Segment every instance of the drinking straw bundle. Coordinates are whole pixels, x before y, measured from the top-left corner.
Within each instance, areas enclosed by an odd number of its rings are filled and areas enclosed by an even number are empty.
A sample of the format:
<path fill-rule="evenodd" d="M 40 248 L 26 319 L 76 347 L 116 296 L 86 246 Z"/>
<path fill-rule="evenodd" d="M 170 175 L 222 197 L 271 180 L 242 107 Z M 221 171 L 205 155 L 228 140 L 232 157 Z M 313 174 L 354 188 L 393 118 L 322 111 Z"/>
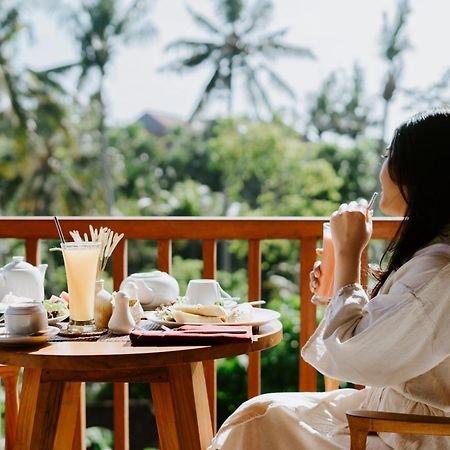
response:
<path fill-rule="evenodd" d="M 90 236 L 90 240 L 87 233 L 84 233 L 84 240 L 81 236 L 78 230 L 70 231 L 69 233 L 75 242 L 80 241 L 85 241 L 100 242 L 100 251 L 97 269 L 97 279 L 101 279 L 101 274 L 105 269 L 109 258 L 112 254 L 117 245 L 124 235 L 123 233 L 119 234 L 106 227 L 101 227 L 100 230 L 95 229 L 89 224 Z"/>

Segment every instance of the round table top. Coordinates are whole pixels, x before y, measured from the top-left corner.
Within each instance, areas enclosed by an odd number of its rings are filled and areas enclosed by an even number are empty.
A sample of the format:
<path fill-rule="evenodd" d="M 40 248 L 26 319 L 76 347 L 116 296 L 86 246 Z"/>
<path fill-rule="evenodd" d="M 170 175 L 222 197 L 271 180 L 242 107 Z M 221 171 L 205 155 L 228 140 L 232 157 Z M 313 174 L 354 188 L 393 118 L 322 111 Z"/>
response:
<path fill-rule="evenodd" d="M 32 347 L 8 347 L 0 348 L 0 364 L 32 368 L 40 368 L 52 370 L 71 370 L 75 371 L 92 370 L 104 370 L 124 368 L 161 367 L 171 364 L 195 362 L 222 358 L 270 348 L 278 344 L 282 339 L 282 324 L 278 321 L 273 321 L 259 327 L 258 339 L 251 343 L 232 343 L 209 346 L 178 346 L 174 347 L 152 346 L 133 347 L 129 341 L 114 341 L 88 342 L 72 341 L 54 342 Z"/>

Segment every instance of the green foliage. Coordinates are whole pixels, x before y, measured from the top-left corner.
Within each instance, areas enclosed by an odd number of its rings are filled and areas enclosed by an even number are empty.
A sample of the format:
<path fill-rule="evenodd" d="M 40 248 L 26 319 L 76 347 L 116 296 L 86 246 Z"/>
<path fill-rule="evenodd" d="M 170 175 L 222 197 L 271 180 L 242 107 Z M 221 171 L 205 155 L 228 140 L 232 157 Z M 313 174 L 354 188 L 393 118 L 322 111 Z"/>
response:
<path fill-rule="evenodd" d="M 106 428 L 98 427 L 90 427 L 86 429 L 86 445 L 89 450 L 113 450 L 113 435 L 112 431 Z"/>
<path fill-rule="evenodd" d="M 304 143 L 299 135 L 281 123 L 252 122 L 245 119 L 231 119 L 218 122 L 214 130 L 215 136 L 209 140 L 213 167 L 221 169 L 223 188 L 229 202 L 238 202 L 241 206 L 240 215 L 319 215 L 331 212 L 339 197 L 336 191 L 342 184 L 327 161 L 318 161 L 314 146 Z"/>
<path fill-rule="evenodd" d="M 352 147 L 346 148 L 339 147 L 335 144 L 321 143 L 317 143 L 317 156 L 331 164 L 335 172 L 341 180 L 346 180 L 339 188 L 340 196 L 343 200 L 351 200 L 359 197 L 370 198 L 377 185 L 377 181 L 380 164 L 380 157 L 378 153 L 378 146 L 376 142 L 372 140 L 359 140 L 354 142 Z"/>
<path fill-rule="evenodd" d="M 372 123 L 369 117 L 370 107 L 364 93 L 364 80 L 362 68 L 355 64 L 352 77 L 349 81 L 343 72 L 332 72 L 326 79 L 320 89 L 311 102 L 309 113 L 310 125 L 320 138 L 325 132 L 331 132 L 340 136 L 347 136 L 354 140 L 364 134 L 366 130 Z"/>
<path fill-rule="evenodd" d="M 186 39 L 179 39 L 168 45 L 167 50 L 184 49 L 187 53 L 182 57 L 166 65 L 164 69 L 180 72 L 191 70 L 208 63 L 213 66 L 212 73 L 191 116 L 192 121 L 211 101 L 215 94 L 227 94 L 227 114 L 232 115 L 234 89 L 237 77 L 244 82 L 248 96 L 256 117 L 260 119 L 260 109 L 264 110 L 272 118 L 273 109 L 268 95 L 260 79 L 262 72 L 275 88 L 287 94 L 291 99 L 295 97 L 294 92 L 278 75 L 271 67 L 271 60 L 276 57 L 289 55 L 299 57 L 312 58 L 313 54 L 309 49 L 285 43 L 282 38 L 288 33 L 286 29 L 270 32 L 266 31 L 268 19 L 272 10 L 272 2 L 268 0 L 257 0 L 252 4 L 247 0 L 215 0 L 220 20 L 218 24 L 190 8 L 187 9 L 194 22 L 212 35 L 205 41 Z"/>

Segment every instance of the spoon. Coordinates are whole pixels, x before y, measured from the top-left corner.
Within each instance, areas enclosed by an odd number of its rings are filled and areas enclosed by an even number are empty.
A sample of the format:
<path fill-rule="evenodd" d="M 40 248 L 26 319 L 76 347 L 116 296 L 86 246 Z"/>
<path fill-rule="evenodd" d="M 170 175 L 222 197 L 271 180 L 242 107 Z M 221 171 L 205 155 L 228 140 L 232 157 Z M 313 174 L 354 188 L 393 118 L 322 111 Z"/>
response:
<path fill-rule="evenodd" d="M 262 300 L 257 300 L 259 301 L 254 301 L 246 302 L 239 304 L 233 306 L 232 309 L 233 309 L 239 306 L 247 304 L 250 305 L 261 305 L 266 303 L 266 301 Z"/>

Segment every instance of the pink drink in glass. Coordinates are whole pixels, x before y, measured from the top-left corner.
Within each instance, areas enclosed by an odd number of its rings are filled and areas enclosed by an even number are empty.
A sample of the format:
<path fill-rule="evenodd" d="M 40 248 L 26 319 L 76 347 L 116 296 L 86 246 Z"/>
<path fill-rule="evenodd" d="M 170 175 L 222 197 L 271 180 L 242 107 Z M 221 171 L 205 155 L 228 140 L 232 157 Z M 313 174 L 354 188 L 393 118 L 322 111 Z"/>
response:
<path fill-rule="evenodd" d="M 334 290 L 334 270 L 335 266 L 334 249 L 331 233 L 330 223 L 328 222 L 323 224 L 323 253 L 321 259 L 321 264 L 320 266 L 321 274 L 319 286 L 317 290 L 317 294 L 322 297 L 332 298 Z"/>

